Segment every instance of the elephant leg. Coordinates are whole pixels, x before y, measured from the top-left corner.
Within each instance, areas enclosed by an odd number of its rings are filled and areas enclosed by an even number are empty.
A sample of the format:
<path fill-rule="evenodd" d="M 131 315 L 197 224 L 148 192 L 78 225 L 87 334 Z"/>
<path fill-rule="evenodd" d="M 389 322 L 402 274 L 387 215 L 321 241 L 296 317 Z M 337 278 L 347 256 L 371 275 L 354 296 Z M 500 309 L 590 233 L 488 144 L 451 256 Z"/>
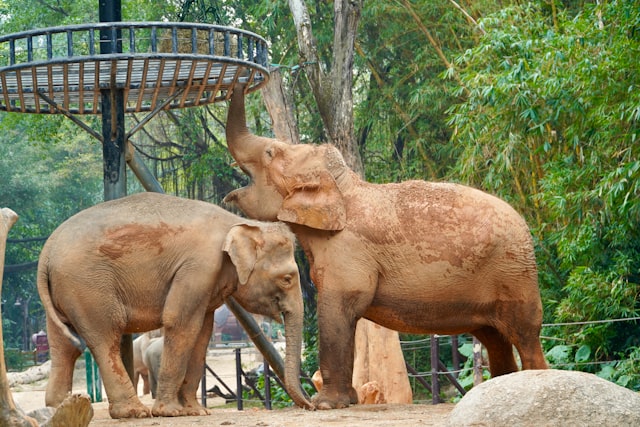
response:
<path fill-rule="evenodd" d="M 137 393 L 138 387 L 139 379 L 141 375 L 138 371 L 134 371 L 132 380 L 134 389 Z"/>
<path fill-rule="evenodd" d="M 541 345 L 538 334 L 533 336 L 521 337 L 515 344 L 521 359 L 522 365 L 522 369 L 548 369 L 548 366 Z"/>
<path fill-rule="evenodd" d="M 196 342 L 188 364 L 185 379 L 179 391 L 179 398 L 184 407 L 183 415 L 202 415 L 211 413 L 197 401 L 196 395 L 199 384 L 202 378 L 208 344 L 210 340 L 213 328 L 213 311 L 205 316 L 203 327 L 198 337 Z"/>
<path fill-rule="evenodd" d="M 542 320 L 542 315 L 541 308 L 532 307 L 528 304 L 518 312 L 514 313 L 512 321 L 509 325 L 518 325 L 511 331 L 505 332 L 513 337 L 513 342 L 519 354 L 522 365 L 522 369 L 547 369 L 548 367 L 540 341 L 540 332 Z"/>
<path fill-rule="evenodd" d="M 146 395 L 150 393 L 150 386 L 149 379 L 149 375 L 147 372 L 146 374 L 142 373 L 141 372 L 140 376 L 143 382 L 143 395 Z"/>
<path fill-rule="evenodd" d="M 513 351 L 513 346 L 499 331 L 492 327 L 487 326 L 470 332 L 486 347 L 489 359 L 489 366 L 492 377 L 507 374 L 518 370 Z"/>
<path fill-rule="evenodd" d="M 320 332 L 319 353 L 320 366 L 323 382 L 323 386 L 319 393 L 314 396 L 312 400 L 317 409 L 327 409 L 344 408 L 352 404 L 358 403 L 357 393 L 352 386 L 355 338 L 355 331 L 357 319 L 353 307 L 345 307 L 346 303 L 341 295 L 332 295 L 320 294 L 318 304 L 318 324 Z"/>
<path fill-rule="evenodd" d="M 68 395 L 72 391 L 74 370 L 76 361 L 81 353 L 55 325 L 47 319 L 47 327 L 51 362 L 50 375 L 45 394 L 45 406 L 56 407 L 61 404 Z"/>
<path fill-rule="evenodd" d="M 156 399 L 152 410 L 153 416 L 183 416 L 184 407 L 179 395 L 182 385 L 186 378 L 188 366 L 194 347 L 202 328 L 204 314 L 199 314 L 195 307 L 187 307 L 181 306 L 175 312 L 191 312 L 192 316 L 187 319 L 180 317 L 168 316 L 163 320 L 164 330 L 164 348 L 157 380 Z M 200 299 L 193 299 L 199 303 Z M 174 312 L 170 307 L 170 312 Z"/>
<path fill-rule="evenodd" d="M 153 399 L 156 399 L 157 395 L 157 373 L 155 368 L 153 369 L 150 368 L 148 377 L 149 381 L 149 391 Z"/>
<path fill-rule="evenodd" d="M 136 390 L 136 394 L 138 392 L 138 388 L 140 380 L 142 381 L 143 389 L 142 394 L 144 395 L 149 394 L 150 390 L 149 389 L 149 374 L 139 370 L 134 372 L 133 383 L 134 390 Z"/>
<path fill-rule="evenodd" d="M 96 360 L 109 401 L 109 412 L 111 417 L 115 419 L 122 418 L 142 418 L 151 417 L 151 411 L 140 401 L 124 366 L 120 353 L 121 334 L 103 331 L 90 335 L 96 339 L 87 340 L 87 344 Z"/>

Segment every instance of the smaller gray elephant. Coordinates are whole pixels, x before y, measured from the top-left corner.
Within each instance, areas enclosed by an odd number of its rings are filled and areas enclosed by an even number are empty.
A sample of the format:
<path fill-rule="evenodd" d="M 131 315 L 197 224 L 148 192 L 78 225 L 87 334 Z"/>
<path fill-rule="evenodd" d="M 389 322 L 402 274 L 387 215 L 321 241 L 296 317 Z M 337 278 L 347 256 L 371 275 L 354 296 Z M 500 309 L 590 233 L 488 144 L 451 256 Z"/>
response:
<path fill-rule="evenodd" d="M 147 369 L 148 375 L 149 387 L 152 398 L 156 399 L 156 395 L 159 373 L 160 371 L 161 361 L 164 345 L 164 337 L 151 338 L 144 352 L 143 357 L 143 362 Z"/>
<path fill-rule="evenodd" d="M 144 363 L 143 358 L 143 354 L 149 344 L 150 339 L 147 333 L 144 333 L 133 340 L 133 382 L 134 390 L 138 391 L 138 386 L 140 379 L 143 381 L 143 395 L 149 394 L 150 390 L 148 374 L 148 369 Z"/>
<path fill-rule="evenodd" d="M 141 378 L 143 382 L 143 395 L 150 394 L 149 371 L 143 359 L 143 355 L 147 349 L 152 339 L 162 336 L 162 332 L 161 328 L 156 330 L 144 333 L 133 340 L 133 382 L 134 390 L 138 391 L 138 383 Z"/>

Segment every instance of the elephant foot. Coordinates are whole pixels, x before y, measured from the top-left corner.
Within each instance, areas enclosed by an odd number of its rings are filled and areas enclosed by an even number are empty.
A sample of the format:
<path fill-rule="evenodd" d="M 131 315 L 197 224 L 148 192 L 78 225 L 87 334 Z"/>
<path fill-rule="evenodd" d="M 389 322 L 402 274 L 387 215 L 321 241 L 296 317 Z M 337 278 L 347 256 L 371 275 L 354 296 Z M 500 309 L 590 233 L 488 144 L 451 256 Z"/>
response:
<path fill-rule="evenodd" d="M 183 407 L 183 411 L 182 415 L 189 416 L 197 416 L 210 415 L 212 411 L 210 411 L 201 405 L 196 403 L 197 404 L 192 404 L 186 405 Z"/>
<path fill-rule="evenodd" d="M 320 410 L 337 409 L 347 408 L 352 404 L 358 404 L 358 399 L 357 392 L 350 386 L 348 391 L 343 393 L 336 392 L 332 392 L 326 388 L 323 389 L 311 399 L 316 409 Z"/>
<path fill-rule="evenodd" d="M 111 417 L 115 419 L 124 418 L 148 418 L 152 417 L 152 411 L 138 400 L 138 402 L 114 402 L 109 404 L 109 412 Z"/>
<path fill-rule="evenodd" d="M 209 410 L 198 404 L 181 405 L 177 400 L 172 402 L 162 402 L 157 399 L 152 409 L 153 416 L 162 417 L 192 416 L 202 416 L 212 414 Z"/>

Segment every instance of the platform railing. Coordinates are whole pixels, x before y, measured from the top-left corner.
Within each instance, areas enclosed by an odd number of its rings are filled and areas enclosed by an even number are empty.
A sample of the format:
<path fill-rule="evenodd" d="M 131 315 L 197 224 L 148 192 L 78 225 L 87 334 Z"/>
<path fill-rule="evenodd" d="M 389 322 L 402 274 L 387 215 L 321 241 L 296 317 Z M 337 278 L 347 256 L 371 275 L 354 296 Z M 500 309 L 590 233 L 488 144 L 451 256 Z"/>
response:
<path fill-rule="evenodd" d="M 55 60 L 66 61 L 77 60 L 86 56 L 100 55 L 101 60 L 107 57 L 121 57 L 145 55 L 170 54 L 219 57 L 224 60 L 233 59 L 250 62 L 267 69 L 267 43 L 262 37 L 247 31 L 229 27 L 207 24 L 151 22 L 114 22 L 108 23 L 85 24 L 32 30 L 0 36 L 0 67 L 19 67 L 40 61 L 48 62 Z M 100 54 L 100 43 L 108 43 L 112 45 L 111 51 L 119 53 Z"/>
<path fill-rule="evenodd" d="M 255 90 L 265 82 L 268 76 L 268 48 L 266 40 L 251 32 L 234 28 L 209 24 L 154 22 L 103 22 L 32 30 L 0 36 L 0 110 L 39 113 L 56 112 L 57 105 L 73 113 L 95 114 L 99 112 L 99 91 L 105 89 L 122 89 L 127 91 L 127 112 L 151 111 L 165 99 L 175 97 L 164 108 L 179 108 L 218 101 L 224 98 L 230 85 L 239 79 L 247 83 L 247 93 Z"/>

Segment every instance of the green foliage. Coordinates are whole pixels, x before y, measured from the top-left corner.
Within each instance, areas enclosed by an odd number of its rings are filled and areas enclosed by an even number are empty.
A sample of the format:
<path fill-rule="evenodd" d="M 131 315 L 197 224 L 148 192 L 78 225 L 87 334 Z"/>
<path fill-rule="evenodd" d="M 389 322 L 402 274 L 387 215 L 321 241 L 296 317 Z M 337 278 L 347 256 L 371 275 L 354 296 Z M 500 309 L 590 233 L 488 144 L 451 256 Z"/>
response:
<path fill-rule="evenodd" d="M 640 347 L 632 347 L 626 352 L 628 356 L 621 359 L 621 360 L 604 365 L 596 374 L 601 377 L 608 380 L 613 381 L 619 385 L 636 391 L 640 391 Z"/>
<path fill-rule="evenodd" d="M 270 383 L 271 403 L 274 408 L 281 408 L 290 407 L 295 404 L 283 387 L 277 382 L 272 373 L 270 378 Z M 265 382 L 265 375 L 261 372 L 258 376 L 255 385 L 257 389 L 261 392 L 264 398 Z M 243 389 L 243 399 L 248 400 L 253 400 L 258 397 L 252 389 Z M 309 395 L 314 394 L 313 386 L 306 382 L 302 382 L 302 389 Z"/>
<path fill-rule="evenodd" d="M 32 241 L 7 243 L 5 265 L 16 265 L 37 261 L 44 240 L 59 224 L 78 211 L 94 204 L 102 199 L 102 175 L 99 144 L 59 117 L 5 114 L 0 117 L 0 183 L 0 206 L 12 208 L 20 217 L 10 232 L 9 238 L 14 240 L 37 239 Z M 44 314 L 35 287 L 35 268 L 28 270 L 4 275 L 2 293 L 3 334 L 6 346 L 20 348 L 31 344 L 30 335 L 45 328 Z M 25 323 L 24 307 L 16 305 L 19 300 L 27 306 L 27 319 Z M 27 343 L 23 342 L 26 331 Z"/>
<path fill-rule="evenodd" d="M 370 2 L 364 6 L 356 62 L 356 72 L 354 84 L 356 91 L 355 119 L 367 179 L 374 182 L 395 182 L 410 179 L 439 179 L 451 164 L 450 130 L 447 124 L 446 109 L 456 98 L 454 91 L 456 83 L 438 78 L 448 67 L 442 58 L 453 58 L 463 48 L 471 48 L 474 41 L 474 30 L 465 23 L 464 16 L 445 2 L 413 2 L 408 6 L 402 2 Z M 429 36 L 434 40 L 441 52 L 432 47 Z M 491 10 L 490 4 L 481 3 L 486 7 Z"/>
<path fill-rule="evenodd" d="M 640 390 L 640 347 L 630 347 L 624 352 L 619 352 L 620 360 L 611 361 L 607 363 L 597 364 L 592 363 L 594 356 L 589 345 L 574 346 L 562 345 L 556 345 L 546 352 L 546 356 L 549 363 L 561 369 L 574 370 L 579 370 L 591 372 L 609 381 L 614 382 L 623 387 L 626 387 L 636 391 Z"/>
<path fill-rule="evenodd" d="M 454 142 L 459 146 L 459 159 L 451 174 L 504 197 L 524 213 L 532 227 L 539 248 L 538 257 L 546 320 L 570 322 L 639 316 L 640 270 L 639 266 L 640 184 L 638 136 L 640 103 L 640 70 L 636 58 L 640 52 L 639 22 L 640 11 L 633 2 L 613 1 L 605 4 L 587 4 L 575 17 L 562 10 L 555 17 L 531 3 L 503 9 L 480 22 L 486 34 L 474 48 L 467 51 L 455 61 L 462 83 L 458 95 L 468 94 L 463 101 L 450 109 L 450 123 L 454 130 Z M 580 325 L 549 330 L 562 336 L 572 348 L 591 348 L 591 356 L 598 360 L 609 360 L 620 348 L 629 348 L 628 336 L 637 336 L 637 322 Z"/>

